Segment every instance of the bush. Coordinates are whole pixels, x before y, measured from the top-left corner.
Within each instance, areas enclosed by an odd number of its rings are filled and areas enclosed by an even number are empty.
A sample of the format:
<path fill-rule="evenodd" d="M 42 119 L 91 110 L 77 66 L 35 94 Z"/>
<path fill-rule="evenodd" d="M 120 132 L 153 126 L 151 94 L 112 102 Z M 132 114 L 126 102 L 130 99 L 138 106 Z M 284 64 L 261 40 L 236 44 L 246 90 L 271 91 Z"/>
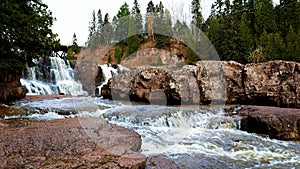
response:
<path fill-rule="evenodd" d="M 123 55 L 123 49 L 120 47 L 116 47 L 115 52 L 115 58 L 117 59 L 117 63 L 120 63 L 122 59 Z"/>

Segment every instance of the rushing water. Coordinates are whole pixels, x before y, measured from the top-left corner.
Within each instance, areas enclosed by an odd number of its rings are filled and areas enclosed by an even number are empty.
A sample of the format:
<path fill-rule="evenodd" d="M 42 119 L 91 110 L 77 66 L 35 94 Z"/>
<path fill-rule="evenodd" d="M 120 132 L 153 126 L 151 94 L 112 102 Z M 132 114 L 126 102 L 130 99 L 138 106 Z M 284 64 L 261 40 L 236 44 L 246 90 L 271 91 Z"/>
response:
<path fill-rule="evenodd" d="M 43 111 L 28 115 L 29 118 L 44 119 L 50 119 L 77 117 L 102 117 L 106 119 L 111 123 L 131 129 L 135 131 L 141 135 L 142 141 L 141 153 L 148 155 L 146 156 L 163 155 L 173 160 L 182 168 L 296 168 L 300 165 L 300 143 L 275 140 L 249 133 L 239 130 L 240 126 L 240 117 L 227 112 L 222 108 L 211 108 L 190 106 L 184 107 L 172 107 L 148 105 L 134 105 L 127 103 L 114 102 L 97 98 L 87 97 L 78 97 L 53 100 L 47 100 L 23 103 L 23 106 L 28 106 L 38 110 L 47 109 L 46 113 Z M 73 108 L 78 112 L 67 115 L 59 114 L 59 110 L 66 110 Z"/>
<path fill-rule="evenodd" d="M 44 100 L 25 103 L 21 106 L 28 107 L 33 111 L 25 116 L 28 118 L 47 120 L 62 118 L 79 117 L 102 117 L 111 123 L 131 129 L 135 131 L 141 135 L 142 141 L 141 153 L 151 156 L 156 155 L 162 155 L 171 159 L 182 168 L 279 168 L 299 168 L 300 164 L 300 143 L 275 140 L 249 133 L 239 130 L 240 126 L 240 117 L 231 113 L 226 112 L 223 108 L 189 106 L 183 107 L 172 107 L 148 105 L 134 105 L 127 103 L 114 102 L 98 98 L 86 97 L 78 97 L 74 98 L 69 98 L 50 100 Z M 52 83 L 41 82 L 34 79 L 35 75 L 35 68 L 29 68 L 30 79 L 22 79 L 22 84 L 26 85 L 31 94 L 48 94 L 60 92 L 67 94 L 72 94 L 79 95 L 84 94 L 80 83 L 74 80 L 73 71 L 68 63 L 59 58 L 51 58 L 51 74 L 55 77 Z M 112 75 L 118 73 L 117 70 L 109 65 L 99 65 L 102 70 L 103 78 L 102 85 L 98 87 L 100 89 L 108 80 Z M 24 118 L 24 116 L 16 116 L 8 118 Z"/>
<path fill-rule="evenodd" d="M 82 86 L 82 84 L 74 79 L 74 71 L 71 67 L 69 61 L 65 61 L 62 59 L 58 57 L 50 57 L 51 64 L 50 68 L 51 82 L 46 82 L 40 81 L 36 79 L 36 72 L 39 71 L 37 67 L 27 68 L 28 79 L 21 79 L 21 83 L 28 89 L 28 95 L 53 94 L 57 94 L 80 95 L 87 95 L 87 92 L 83 91 Z"/>

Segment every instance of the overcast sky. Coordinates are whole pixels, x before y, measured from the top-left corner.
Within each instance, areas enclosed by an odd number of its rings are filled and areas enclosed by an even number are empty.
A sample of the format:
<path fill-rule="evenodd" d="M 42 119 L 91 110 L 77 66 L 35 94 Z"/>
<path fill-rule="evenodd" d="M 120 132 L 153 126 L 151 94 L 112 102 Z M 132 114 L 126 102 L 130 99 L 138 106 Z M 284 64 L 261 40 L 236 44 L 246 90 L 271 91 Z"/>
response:
<path fill-rule="evenodd" d="M 108 12 L 111 20 L 114 17 L 123 3 L 127 2 L 131 10 L 134 0 L 76 0 L 42 0 L 49 8 L 53 15 L 56 19 L 52 28 L 53 32 L 58 34 L 62 44 L 66 44 L 67 45 L 72 43 L 72 38 L 74 33 L 76 33 L 79 45 L 84 45 L 87 40 L 88 34 L 88 29 L 89 23 L 92 18 L 92 14 L 93 10 L 98 11 L 98 9 L 101 9 L 103 17 Z M 190 8 L 191 0 L 161 0 L 166 8 L 174 12 L 176 10 L 181 9 L 184 11 L 178 12 L 185 16 L 190 15 Z M 210 11 L 211 5 L 214 0 L 202 0 L 202 8 L 204 17 L 208 17 Z M 138 0 L 141 7 L 142 12 L 144 15 L 148 2 L 151 0 Z M 158 4 L 160 0 L 152 0 L 154 4 Z M 182 17 L 181 15 L 177 17 Z M 280 1 L 276 0 L 274 1 Z"/>

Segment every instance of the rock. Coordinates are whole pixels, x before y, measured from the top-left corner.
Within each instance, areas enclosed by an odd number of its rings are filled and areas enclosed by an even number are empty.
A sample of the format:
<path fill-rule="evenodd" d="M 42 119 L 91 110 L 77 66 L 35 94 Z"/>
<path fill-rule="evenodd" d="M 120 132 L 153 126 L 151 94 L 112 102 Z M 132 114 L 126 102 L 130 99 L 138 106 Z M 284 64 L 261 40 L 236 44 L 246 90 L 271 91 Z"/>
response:
<path fill-rule="evenodd" d="M 300 107 L 300 89 L 296 87 L 300 85 L 300 64 L 295 62 L 279 61 L 272 61 L 264 63 L 256 64 L 247 64 L 245 67 L 245 83 L 244 81 L 245 91 L 248 102 L 257 105 L 265 105 L 287 107 Z"/>
<path fill-rule="evenodd" d="M 151 103 L 155 100 L 160 103 L 172 105 L 189 104 L 198 104 L 202 105 L 213 104 L 245 104 L 264 105 L 286 107 L 300 107 L 300 90 L 296 87 L 300 85 L 300 64 L 295 62 L 277 61 L 273 61 L 264 63 L 243 65 L 233 61 L 201 61 L 196 63 L 196 66 L 188 65 L 184 66 L 180 69 L 168 67 L 144 67 L 128 70 L 119 75 L 114 76 L 107 86 L 102 88 L 102 94 L 105 98 L 137 101 Z M 164 98 L 163 94 L 167 95 Z"/>
<path fill-rule="evenodd" d="M 14 101 L 24 98 L 26 95 L 27 91 L 26 87 L 22 86 L 20 82 L 21 72 L 19 72 L 11 73 L 7 71 L 4 71 L 0 73 L 0 102 L 8 103 Z"/>
<path fill-rule="evenodd" d="M 13 116 L 22 115 L 26 115 L 27 113 L 27 111 L 21 108 L 17 107 L 8 106 L 3 104 L 0 104 L 0 118 L 8 117 Z"/>
<path fill-rule="evenodd" d="M 129 92 L 129 96 L 131 101 L 141 101 L 149 103 L 160 104 L 174 105 L 179 104 L 181 102 L 178 91 L 176 87 L 171 88 L 172 84 L 176 84 L 176 82 L 167 71 L 157 68 L 149 68 L 147 69 L 142 71 L 136 74 L 133 79 L 129 85 L 130 89 Z"/>
<path fill-rule="evenodd" d="M 282 108 L 272 107 L 260 106 L 246 106 L 237 112 L 243 117 L 241 121 L 241 130 L 247 131 L 247 132 L 260 134 L 267 135 L 271 138 L 283 140 L 289 140 L 300 141 L 300 109 Z"/>
<path fill-rule="evenodd" d="M 1 121 L 0 130 L 0 166 L 4 168 L 145 168 L 146 164 L 146 156 L 138 153 L 141 145 L 141 137 L 133 131 L 107 123 L 103 118 L 72 118 L 70 119 L 64 119 L 49 121 L 39 121 L 27 119 L 17 119 Z"/>
<path fill-rule="evenodd" d="M 244 65 L 233 61 L 201 61 L 196 64 L 199 69 L 197 74 L 197 78 L 199 86 L 201 98 L 201 104 L 219 103 L 223 103 L 234 104 L 243 102 L 244 98 L 243 77 L 243 71 Z"/>
<path fill-rule="evenodd" d="M 147 159 L 147 169 L 180 169 L 180 167 L 171 159 L 163 155 L 159 155 L 155 156 L 152 156 Z"/>

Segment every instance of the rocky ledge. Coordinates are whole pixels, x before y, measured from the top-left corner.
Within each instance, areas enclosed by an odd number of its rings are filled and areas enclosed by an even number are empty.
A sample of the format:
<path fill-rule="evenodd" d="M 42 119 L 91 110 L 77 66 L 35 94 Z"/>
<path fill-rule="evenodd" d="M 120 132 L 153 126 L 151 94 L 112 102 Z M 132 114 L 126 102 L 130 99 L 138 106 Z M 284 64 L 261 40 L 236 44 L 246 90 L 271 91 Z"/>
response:
<path fill-rule="evenodd" d="M 71 119 L 64 119 L 49 121 L 39 121 L 27 119 L 22 119 L 6 120 L 0 121 L 0 164 L 1 168 L 135 168 L 145 168 L 146 164 L 146 156 L 136 153 L 140 150 L 141 144 L 141 138 L 137 133 L 121 127 L 107 123 L 104 119 L 98 118 L 81 118 L 77 119 L 73 118 Z"/>
<path fill-rule="evenodd" d="M 104 98 L 137 101 L 172 105 L 189 104 L 198 104 L 202 105 L 214 103 L 241 104 L 246 104 L 300 108 L 300 88 L 296 87 L 300 85 L 300 63 L 283 61 L 272 61 L 263 63 L 243 65 L 239 63 L 231 61 L 199 61 L 195 66 L 187 65 L 180 69 L 161 67 L 142 67 L 124 71 L 120 74 L 113 77 L 108 84 L 103 87 L 101 93 Z"/>
<path fill-rule="evenodd" d="M 271 138 L 283 140 L 296 141 L 300 141 L 300 109 L 282 108 L 262 106 L 245 106 L 237 112 L 243 117 L 241 121 L 241 130 L 247 131 L 247 132 L 260 134 L 267 135 Z"/>

